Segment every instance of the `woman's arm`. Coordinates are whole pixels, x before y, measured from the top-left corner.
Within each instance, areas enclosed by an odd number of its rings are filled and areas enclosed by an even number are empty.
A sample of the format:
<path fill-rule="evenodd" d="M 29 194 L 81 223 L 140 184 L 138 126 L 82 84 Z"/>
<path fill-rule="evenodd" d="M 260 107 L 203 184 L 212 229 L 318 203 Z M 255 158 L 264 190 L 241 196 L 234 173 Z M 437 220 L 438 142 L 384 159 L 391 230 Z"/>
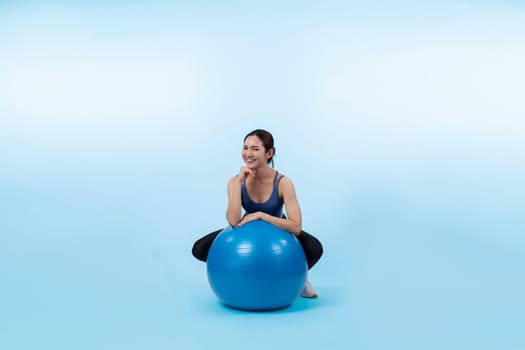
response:
<path fill-rule="evenodd" d="M 254 171 L 246 167 L 241 167 L 238 175 L 233 177 L 229 180 L 227 188 L 228 194 L 228 204 L 226 214 L 226 218 L 229 224 L 233 227 L 239 224 L 241 220 L 242 205 L 241 200 L 241 186 L 246 177 L 255 175 Z"/>
<path fill-rule="evenodd" d="M 239 226 L 251 221 L 260 219 L 268 222 L 276 226 L 296 235 L 300 235 L 302 228 L 302 216 L 292 181 L 288 177 L 283 177 L 279 184 L 279 192 L 283 199 L 288 218 L 286 219 L 281 218 L 270 215 L 263 212 L 257 212 L 245 215 L 236 226 Z"/>
<path fill-rule="evenodd" d="M 234 176 L 229 180 L 228 185 L 228 204 L 226 214 L 226 218 L 229 224 L 233 227 L 237 225 L 241 219 L 241 186 L 242 182 L 240 181 L 238 176 Z"/>

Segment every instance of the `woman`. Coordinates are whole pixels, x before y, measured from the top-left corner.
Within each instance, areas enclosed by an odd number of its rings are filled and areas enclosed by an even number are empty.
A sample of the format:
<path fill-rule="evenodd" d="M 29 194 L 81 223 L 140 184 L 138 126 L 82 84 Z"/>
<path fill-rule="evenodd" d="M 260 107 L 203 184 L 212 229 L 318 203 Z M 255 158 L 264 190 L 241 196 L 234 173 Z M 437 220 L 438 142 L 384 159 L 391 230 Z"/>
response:
<path fill-rule="evenodd" d="M 228 204 L 226 215 L 228 223 L 233 227 L 238 227 L 254 220 L 264 220 L 295 235 L 303 248 L 309 269 L 319 260 L 323 252 L 322 244 L 314 237 L 306 232 L 302 231 L 302 216 L 292 181 L 273 169 L 275 150 L 273 136 L 266 130 L 256 129 L 245 136 L 243 148 L 241 154 L 245 165 L 240 168 L 239 174 L 231 178 L 228 183 Z M 223 230 L 221 229 L 205 236 L 195 242 L 192 252 L 195 257 L 202 261 L 206 261 L 209 249 L 214 239 Z M 314 287 L 307 281 L 301 294 L 303 297 L 316 298 L 318 294 Z M 283 215 L 283 206 L 285 207 L 287 217 Z M 241 215 L 244 208 L 245 214 Z"/>

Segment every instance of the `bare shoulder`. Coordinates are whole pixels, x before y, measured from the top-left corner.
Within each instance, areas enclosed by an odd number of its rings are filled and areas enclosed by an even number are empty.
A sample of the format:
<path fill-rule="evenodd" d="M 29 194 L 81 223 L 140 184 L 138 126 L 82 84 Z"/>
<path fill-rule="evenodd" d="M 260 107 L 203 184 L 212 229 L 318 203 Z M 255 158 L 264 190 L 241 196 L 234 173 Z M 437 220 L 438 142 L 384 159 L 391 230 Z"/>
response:
<path fill-rule="evenodd" d="M 280 194 L 293 193 L 295 192 L 293 182 L 289 177 L 283 175 L 279 183 L 279 190 Z"/>
<path fill-rule="evenodd" d="M 238 175 L 234 175 L 236 176 L 232 176 L 228 181 L 228 187 L 233 186 L 231 185 L 235 184 L 236 181 L 238 177 Z"/>

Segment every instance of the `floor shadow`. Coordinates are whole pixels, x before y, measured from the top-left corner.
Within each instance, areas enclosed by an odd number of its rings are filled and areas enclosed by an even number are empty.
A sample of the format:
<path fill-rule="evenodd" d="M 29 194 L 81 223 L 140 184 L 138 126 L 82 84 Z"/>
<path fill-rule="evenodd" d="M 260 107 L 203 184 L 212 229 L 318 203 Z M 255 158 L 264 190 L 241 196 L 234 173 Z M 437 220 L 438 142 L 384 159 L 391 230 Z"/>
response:
<path fill-rule="evenodd" d="M 307 298 L 299 297 L 290 305 L 284 308 L 269 310 L 243 310 L 229 306 L 218 300 L 216 302 L 222 310 L 236 314 L 285 314 L 306 312 L 323 308 L 327 308 L 336 307 L 344 303 L 344 296 L 345 288 L 340 286 L 317 286 L 320 296 L 317 298 Z"/>

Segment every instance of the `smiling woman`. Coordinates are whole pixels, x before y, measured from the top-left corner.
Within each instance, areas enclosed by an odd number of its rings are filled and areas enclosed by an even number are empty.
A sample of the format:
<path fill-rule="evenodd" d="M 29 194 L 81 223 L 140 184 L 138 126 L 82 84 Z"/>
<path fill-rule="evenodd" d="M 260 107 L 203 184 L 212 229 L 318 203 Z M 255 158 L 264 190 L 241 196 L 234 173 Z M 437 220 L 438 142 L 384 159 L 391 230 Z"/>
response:
<path fill-rule="evenodd" d="M 69 348 L 217 348 L 263 350 L 272 342 L 283 348 L 323 349 L 330 338 L 332 350 L 353 348 L 448 349 L 525 349 L 525 281 L 521 267 L 525 265 L 525 223 L 522 210 L 525 196 L 525 68 L 525 1 L 512 0 L 379 1 L 335 0 L 175 1 L 161 0 L 1 0 L 0 5 L 0 299 L 0 349 Z M 252 219 L 270 199 L 276 185 L 278 200 L 286 201 L 286 189 L 295 188 L 302 215 L 301 228 L 319 237 L 327 252 L 308 274 L 322 299 L 297 299 L 290 308 L 270 315 L 242 314 L 216 306 L 205 276 L 206 263 L 196 262 L 189 251 L 197 238 L 228 225 L 225 187 L 233 176 L 232 188 L 241 204 L 230 212 L 237 232 L 268 222 Z M 247 141 L 267 142 L 259 136 L 246 138 L 246 156 L 240 159 L 245 137 L 255 122 L 273 133 L 275 143 L 271 160 L 264 149 L 252 149 Z M 299 225 L 289 202 L 282 204 L 290 225 Z M 200 258 L 205 258 L 206 240 L 195 245 Z"/>
<path fill-rule="evenodd" d="M 292 181 L 274 169 L 273 157 L 275 153 L 274 140 L 272 134 L 265 130 L 256 129 L 245 136 L 241 155 L 245 165 L 241 166 L 238 174 L 228 181 L 228 205 L 226 213 L 226 217 L 230 227 L 240 227 L 252 221 L 261 220 L 269 223 L 296 236 L 304 250 L 309 270 L 319 260 L 323 252 L 322 244 L 313 236 L 302 230 L 302 217 L 300 208 Z M 192 253 L 198 260 L 207 261 L 209 250 L 216 237 L 221 233 L 222 229 L 206 235 L 194 243 Z M 301 296 L 313 298 L 317 297 L 317 292 L 307 280 L 304 286 Z M 283 215 L 283 207 L 286 208 L 286 215 Z M 245 214 L 241 214 L 244 208 Z"/>

